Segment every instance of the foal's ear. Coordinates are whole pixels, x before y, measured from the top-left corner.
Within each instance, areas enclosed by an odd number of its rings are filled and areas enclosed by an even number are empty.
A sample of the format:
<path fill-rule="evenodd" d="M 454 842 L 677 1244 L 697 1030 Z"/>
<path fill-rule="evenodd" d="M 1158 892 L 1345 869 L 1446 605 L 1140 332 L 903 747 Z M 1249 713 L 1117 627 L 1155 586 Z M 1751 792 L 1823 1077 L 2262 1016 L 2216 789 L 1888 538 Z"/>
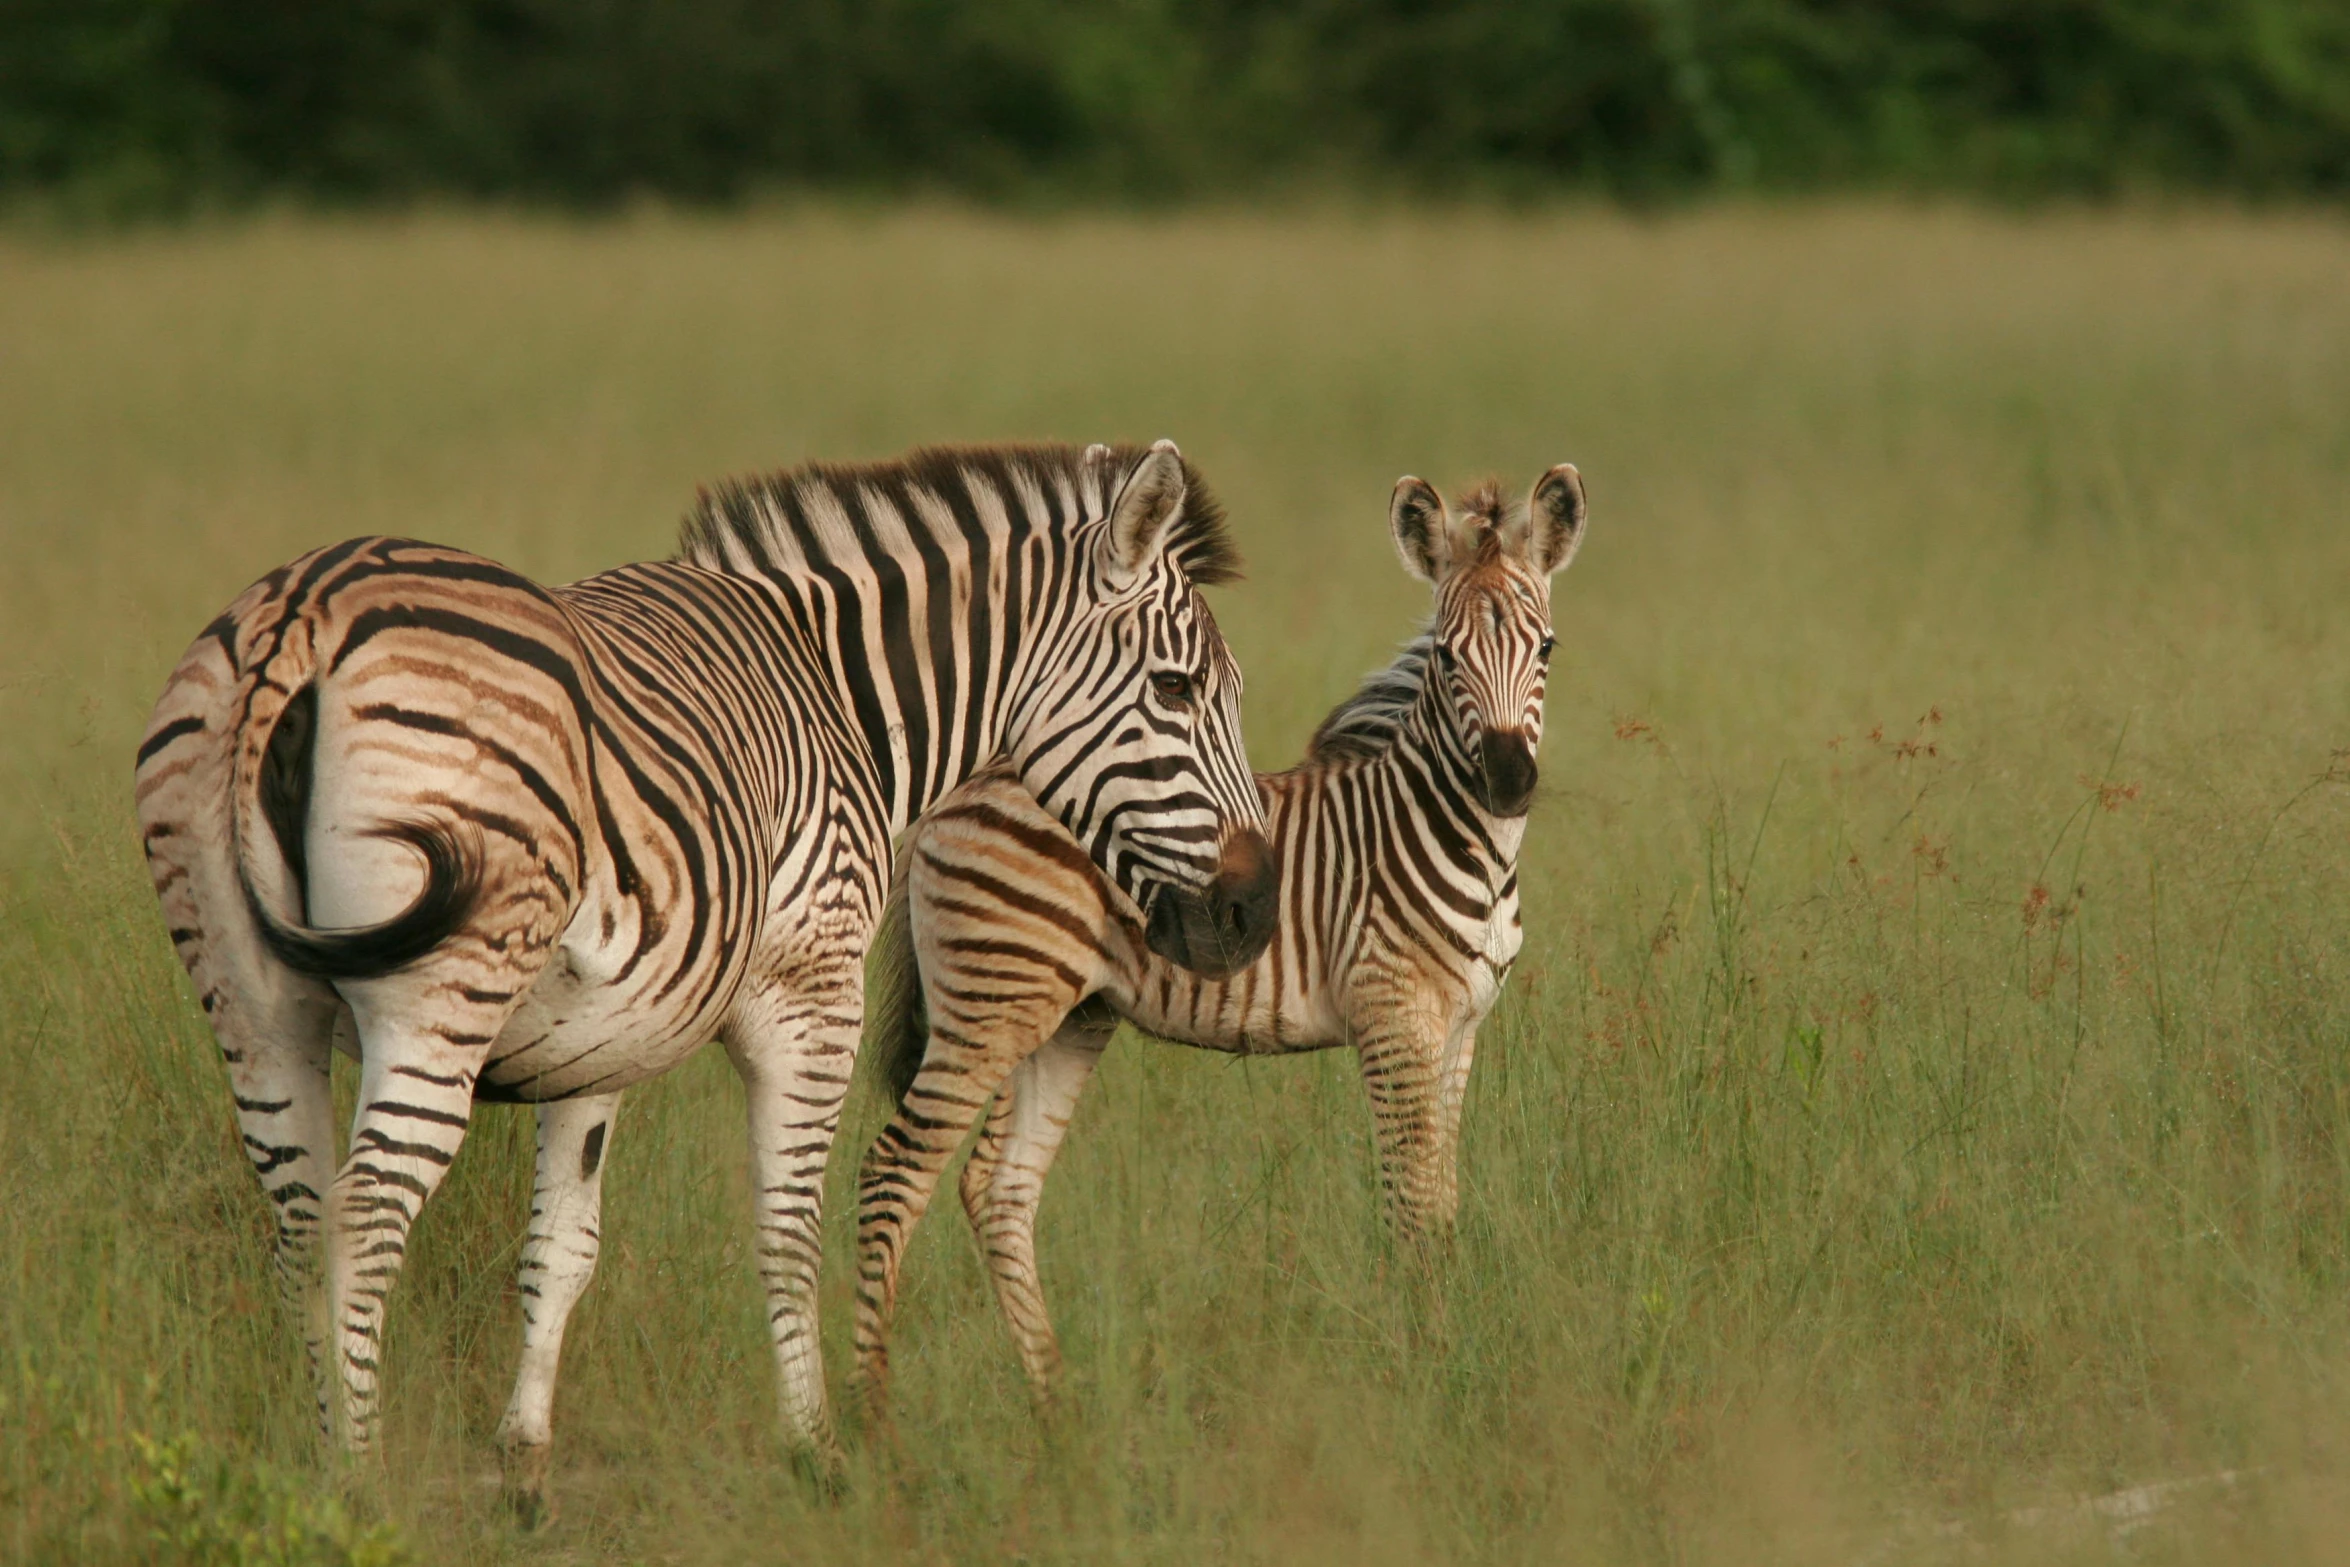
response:
<path fill-rule="evenodd" d="M 1452 529 L 1447 506 L 1437 491 L 1424 480 L 1408 475 L 1398 480 L 1391 499 L 1390 524 L 1392 539 L 1405 569 L 1414 577 L 1432 584 L 1442 581 L 1453 565 Z"/>
<path fill-rule="evenodd" d="M 1557 573 L 1573 559 L 1583 537 L 1587 503 L 1578 471 L 1572 463 L 1562 463 L 1548 470 L 1534 486 L 1528 509 L 1528 559 L 1545 574 Z"/>
<path fill-rule="evenodd" d="M 1119 489 L 1111 506 L 1109 522 L 1103 541 L 1101 565 L 1111 587 L 1121 588 L 1135 580 L 1164 549 L 1171 529 L 1182 512 L 1188 491 L 1182 458 L 1174 442 L 1162 439 L 1154 444 Z"/>

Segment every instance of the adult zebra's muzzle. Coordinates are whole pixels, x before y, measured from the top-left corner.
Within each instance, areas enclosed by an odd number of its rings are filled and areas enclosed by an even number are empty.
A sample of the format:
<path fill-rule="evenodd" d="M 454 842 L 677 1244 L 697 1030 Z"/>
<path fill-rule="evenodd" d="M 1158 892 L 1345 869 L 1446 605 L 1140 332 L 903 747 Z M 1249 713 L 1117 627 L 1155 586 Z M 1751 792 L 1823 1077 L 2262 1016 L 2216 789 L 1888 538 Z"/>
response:
<path fill-rule="evenodd" d="M 1251 828 L 1226 839 L 1216 875 L 1207 888 L 1198 891 L 1166 885 L 1152 901 L 1145 930 L 1146 944 L 1155 955 L 1209 977 L 1225 976 L 1251 964 L 1265 951 L 1278 921 L 1278 867 L 1262 833 Z"/>
<path fill-rule="evenodd" d="M 1510 818 L 1527 814 L 1539 778 L 1533 747 L 1523 733 L 1487 729 L 1481 743 L 1479 791 L 1485 808 L 1497 817 Z"/>

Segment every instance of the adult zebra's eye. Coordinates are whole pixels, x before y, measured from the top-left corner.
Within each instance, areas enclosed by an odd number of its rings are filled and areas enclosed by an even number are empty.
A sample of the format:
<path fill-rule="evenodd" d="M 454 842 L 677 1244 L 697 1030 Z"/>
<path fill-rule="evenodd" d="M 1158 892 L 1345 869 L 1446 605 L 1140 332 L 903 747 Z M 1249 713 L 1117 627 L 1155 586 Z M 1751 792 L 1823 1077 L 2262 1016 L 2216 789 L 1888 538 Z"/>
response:
<path fill-rule="evenodd" d="M 1556 645 L 1556 639 L 1555 634 L 1546 634 L 1538 649 L 1538 656 L 1542 661 L 1547 662 L 1554 652 Z"/>
<path fill-rule="evenodd" d="M 1159 695 L 1172 703 L 1189 704 L 1193 693 L 1193 682 L 1190 676 L 1176 671 L 1161 671 L 1151 675 L 1152 685 Z"/>

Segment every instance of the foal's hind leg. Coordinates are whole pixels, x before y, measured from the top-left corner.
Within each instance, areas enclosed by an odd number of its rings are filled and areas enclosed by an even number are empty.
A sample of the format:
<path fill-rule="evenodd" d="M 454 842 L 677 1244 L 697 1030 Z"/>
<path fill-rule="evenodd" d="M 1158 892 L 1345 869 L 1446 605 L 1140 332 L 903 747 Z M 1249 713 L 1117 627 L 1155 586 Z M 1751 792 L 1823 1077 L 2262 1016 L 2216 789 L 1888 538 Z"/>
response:
<path fill-rule="evenodd" d="M 1039 1407 L 1050 1406 L 1060 1367 L 1060 1353 L 1036 1263 L 1035 1224 L 1044 1184 L 1082 1094 L 1111 1035 L 1099 1022 L 1072 1020 L 1010 1074 L 962 1177 L 960 1195 L 987 1262 L 1001 1305 Z"/>
<path fill-rule="evenodd" d="M 887 1343 L 904 1252 L 945 1168 L 1014 1066 L 1028 1055 L 1052 1024 L 1037 1025 L 1016 1008 L 992 1038 L 975 1038 L 953 1026 L 936 1009 L 924 1061 L 899 1108 L 866 1153 L 859 1182 L 855 1375 L 874 1414 L 885 1411 L 889 1368 Z"/>

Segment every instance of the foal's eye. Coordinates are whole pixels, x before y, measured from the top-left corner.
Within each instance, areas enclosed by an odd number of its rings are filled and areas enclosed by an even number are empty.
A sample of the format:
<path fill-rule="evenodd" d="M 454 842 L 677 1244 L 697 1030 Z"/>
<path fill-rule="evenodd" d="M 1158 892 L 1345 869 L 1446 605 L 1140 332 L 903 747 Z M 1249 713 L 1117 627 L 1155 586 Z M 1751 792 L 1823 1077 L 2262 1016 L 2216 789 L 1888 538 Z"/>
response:
<path fill-rule="evenodd" d="M 1547 662 L 1554 652 L 1556 645 L 1556 638 L 1554 634 L 1546 634 L 1538 648 L 1538 656 L 1542 661 Z"/>
<path fill-rule="evenodd" d="M 1162 671 L 1153 674 L 1151 678 L 1153 687 L 1160 696 L 1172 703 L 1185 704 L 1191 700 L 1194 688 L 1190 675 L 1174 671 Z"/>

